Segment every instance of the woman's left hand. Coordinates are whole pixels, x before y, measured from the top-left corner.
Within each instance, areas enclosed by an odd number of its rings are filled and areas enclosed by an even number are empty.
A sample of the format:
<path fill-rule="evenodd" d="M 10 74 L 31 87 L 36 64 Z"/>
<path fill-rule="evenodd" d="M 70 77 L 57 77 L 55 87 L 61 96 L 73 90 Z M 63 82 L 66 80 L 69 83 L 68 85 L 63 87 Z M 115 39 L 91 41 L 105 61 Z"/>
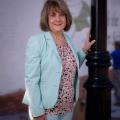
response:
<path fill-rule="evenodd" d="M 91 46 L 97 41 L 94 40 L 90 41 L 90 37 L 88 36 L 90 36 L 88 31 L 87 35 L 83 48 L 84 51 L 86 52 L 90 51 Z"/>

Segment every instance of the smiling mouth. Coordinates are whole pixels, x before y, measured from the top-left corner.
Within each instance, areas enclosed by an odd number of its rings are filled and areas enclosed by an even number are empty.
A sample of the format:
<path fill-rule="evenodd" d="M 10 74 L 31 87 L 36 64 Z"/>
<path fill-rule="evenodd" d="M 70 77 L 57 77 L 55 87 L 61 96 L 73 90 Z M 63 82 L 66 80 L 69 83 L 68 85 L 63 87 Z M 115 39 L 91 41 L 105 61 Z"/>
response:
<path fill-rule="evenodd" d="M 59 26 L 63 25 L 61 24 L 55 24 L 53 25 Z"/>

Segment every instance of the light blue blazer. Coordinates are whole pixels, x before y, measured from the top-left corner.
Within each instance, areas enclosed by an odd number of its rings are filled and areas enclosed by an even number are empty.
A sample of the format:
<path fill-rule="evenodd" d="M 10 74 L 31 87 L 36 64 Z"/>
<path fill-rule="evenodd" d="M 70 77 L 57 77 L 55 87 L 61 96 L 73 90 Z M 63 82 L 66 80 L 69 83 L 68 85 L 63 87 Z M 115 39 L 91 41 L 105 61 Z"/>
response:
<path fill-rule="evenodd" d="M 31 37 L 28 41 L 26 49 L 25 60 L 25 83 L 26 91 L 23 99 L 23 103 L 29 105 L 30 110 L 33 117 L 36 117 L 41 115 L 45 113 L 45 109 L 53 108 L 56 103 L 58 95 L 59 87 L 62 71 L 62 65 L 60 57 L 56 47 L 56 45 L 52 37 L 50 32 L 43 32 L 39 34 Z M 70 38 L 64 33 L 64 35 L 68 44 L 70 47 L 76 59 L 77 65 L 78 70 L 79 68 L 83 62 L 85 57 L 85 53 L 82 50 L 77 53 L 72 43 Z M 79 94 L 79 85 L 78 74 L 76 74 L 74 85 L 75 87 L 75 97 L 76 101 L 77 101 Z"/>

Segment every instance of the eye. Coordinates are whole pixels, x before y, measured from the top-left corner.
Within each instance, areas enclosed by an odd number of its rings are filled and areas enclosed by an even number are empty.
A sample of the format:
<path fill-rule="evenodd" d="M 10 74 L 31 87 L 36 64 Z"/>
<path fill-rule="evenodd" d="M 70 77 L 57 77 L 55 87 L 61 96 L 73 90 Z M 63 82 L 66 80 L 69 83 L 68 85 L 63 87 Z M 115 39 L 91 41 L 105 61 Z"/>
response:
<path fill-rule="evenodd" d="M 65 16 L 65 14 L 64 13 L 60 13 L 60 16 Z"/>

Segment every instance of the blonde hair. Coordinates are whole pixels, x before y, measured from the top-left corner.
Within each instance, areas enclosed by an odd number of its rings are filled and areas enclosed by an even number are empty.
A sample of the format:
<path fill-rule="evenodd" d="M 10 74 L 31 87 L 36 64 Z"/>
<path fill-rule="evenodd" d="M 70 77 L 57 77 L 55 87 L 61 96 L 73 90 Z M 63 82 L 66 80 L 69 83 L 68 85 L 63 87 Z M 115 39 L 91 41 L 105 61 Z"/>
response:
<path fill-rule="evenodd" d="M 47 31 L 50 30 L 48 22 L 48 16 L 50 12 L 51 11 L 55 11 L 59 10 L 65 15 L 66 19 L 66 25 L 64 29 L 66 31 L 68 31 L 70 29 L 72 22 L 72 17 L 67 5 L 64 0 L 47 0 L 44 5 L 41 13 L 40 27 L 43 31 Z"/>

